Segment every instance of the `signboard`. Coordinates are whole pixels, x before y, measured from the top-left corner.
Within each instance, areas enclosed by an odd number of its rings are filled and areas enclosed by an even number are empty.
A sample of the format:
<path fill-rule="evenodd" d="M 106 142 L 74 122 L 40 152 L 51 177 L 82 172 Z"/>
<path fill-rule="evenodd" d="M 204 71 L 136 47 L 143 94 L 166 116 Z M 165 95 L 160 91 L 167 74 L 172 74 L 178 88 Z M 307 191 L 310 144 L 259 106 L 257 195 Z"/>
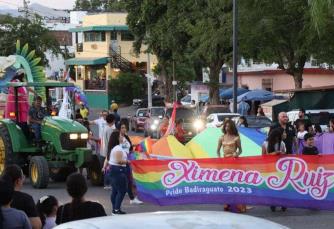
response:
<path fill-rule="evenodd" d="M 334 210 L 334 154 L 324 156 L 263 156 L 236 158 L 210 159 L 170 160 L 148 160 L 134 161 L 132 166 L 139 196 L 141 200 L 160 205 L 199 204 L 238 204 L 261 205 L 270 205 L 290 207 L 318 209 Z"/>

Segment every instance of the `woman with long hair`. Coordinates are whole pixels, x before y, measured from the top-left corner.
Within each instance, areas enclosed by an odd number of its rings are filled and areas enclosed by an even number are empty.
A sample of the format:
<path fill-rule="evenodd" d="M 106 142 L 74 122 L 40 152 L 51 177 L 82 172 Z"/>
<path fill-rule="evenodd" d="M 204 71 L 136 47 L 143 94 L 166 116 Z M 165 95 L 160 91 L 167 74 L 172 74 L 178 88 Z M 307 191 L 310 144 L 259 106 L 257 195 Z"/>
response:
<path fill-rule="evenodd" d="M 57 226 L 56 222 L 56 218 L 58 207 L 58 200 L 53 196 L 42 196 L 38 201 L 36 205 L 39 215 L 41 219 L 42 225 L 42 229 L 51 229 L 56 226 Z"/>
<path fill-rule="evenodd" d="M 224 135 L 220 138 L 219 138 L 217 151 L 217 155 L 220 159 L 221 155 L 221 148 L 223 148 L 223 152 L 224 158 L 237 157 L 242 153 L 242 150 L 240 138 L 238 131 L 235 124 L 232 120 L 226 120 L 223 125 L 222 131 Z M 227 204 L 223 207 L 225 211 L 233 211 L 237 212 L 242 213 L 246 212 L 246 206 L 241 204 L 233 205 Z"/>
<path fill-rule="evenodd" d="M 283 141 L 283 129 L 279 128 L 278 128 L 271 130 L 266 141 L 263 143 L 262 148 L 262 155 L 275 155 L 282 154 L 286 153 L 286 147 L 284 142 Z"/>
<path fill-rule="evenodd" d="M 130 154 L 131 154 L 133 150 L 133 146 L 131 141 L 127 133 L 128 132 L 128 128 L 126 123 L 122 121 L 121 120 L 120 131 L 120 135 L 123 136 L 123 142 L 120 142 L 120 146 L 121 145 L 123 150 L 127 153 L 127 158 L 129 159 L 131 158 Z M 127 170 L 126 170 L 128 182 L 128 185 L 127 192 L 130 199 L 130 204 L 142 204 L 143 202 L 138 199 L 135 195 L 134 193 L 135 187 L 133 180 L 133 178 L 130 164 L 128 162 L 126 165 Z"/>
<path fill-rule="evenodd" d="M 281 128 L 277 128 L 270 131 L 267 140 L 263 143 L 262 148 L 262 155 L 278 155 L 285 154 L 286 152 L 286 147 L 284 142 L 283 141 L 283 134 L 284 130 Z M 276 206 L 270 206 L 271 211 L 274 212 L 276 211 Z M 287 208 L 282 206 L 282 208 L 281 206 L 282 211 L 286 211 Z"/>
<path fill-rule="evenodd" d="M 91 201 L 87 201 L 84 197 L 88 189 L 87 185 L 86 180 L 81 174 L 77 173 L 72 173 L 74 174 L 69 175 L 66 182 L 66 188 L 69 195 L 71 196 L 72 200 L 71 202 L 66 204 L 59 207 L 57 213 L 56 224 L 60 224 L 76 220 L 91 218 L 103 216 L 106 216 L 105 210 L 101 204 Z"/>
<path fill-rule="evenodd" d="M 123 200 L 128 188 L 127 169 L 127 164 L 129 164 L 127 157 L 128 156 L 125 150 L 121 145 L 124 141 L 124 136 L 118 131 L 116 131 L 111 134 L 108 146 L 108 151 L 107 160 L 108 165 L 111 166 L 109 170 L 108 175 L 110 178 L 112 186 L 111 201 L 113 210 L 112 211 L 112 215 L 123 214 L 127 214 L 123 210 L 122 212 L 121 207 Z"/>

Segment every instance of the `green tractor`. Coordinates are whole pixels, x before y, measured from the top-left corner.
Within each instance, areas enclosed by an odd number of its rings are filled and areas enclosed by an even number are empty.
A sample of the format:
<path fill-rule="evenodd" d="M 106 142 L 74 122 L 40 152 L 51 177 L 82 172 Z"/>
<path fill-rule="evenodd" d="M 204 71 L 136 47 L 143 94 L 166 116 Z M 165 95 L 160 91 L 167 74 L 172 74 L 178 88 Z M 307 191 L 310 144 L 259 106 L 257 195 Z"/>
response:
<path fill-rule="evenodd" d="M 44 118 L 41 128 L 42 144 L 39 145 L 35 143 L 33 135 L 30 131 L 27 135 L 17 123 L 18 111 L 19 104 L 18 97 L 18 87 L 24 87 L 45 88 L 45 97 L 49 98 L 50 89 L 62 87 L 73 87 L 75 84 L 63 82 L 55 82 L 54 81 L 41 83 L 33 82 L 18 83 L 14 82 L 8 83 L 8 87 L 13 87 L 15 96 L 15 114 L 13 114 L 13 119 L 4 119 L 0 120 L 0 176 L 6 165 L 15 164 L 20 165 L 25 173 L 29 175 L 32 186 L 36 188 L 47 188 L 50 178 L 55 181 L 65 181 L 67 176 L 78 169 L 83 167 L 87 168 L 90 179 L 93 185 L 99 185 L 102 181 L 102 175 L 97 156 L 92 154 L 91 150 L 87 148 L 88 131 L 84 126 L 74 120 L 62 118 L 57 116 L 48 116 Z M 51 107 L 51 99 L 46 99 L 46 107 Z M 71 106 L 74 111 L 74 105 Z"/>

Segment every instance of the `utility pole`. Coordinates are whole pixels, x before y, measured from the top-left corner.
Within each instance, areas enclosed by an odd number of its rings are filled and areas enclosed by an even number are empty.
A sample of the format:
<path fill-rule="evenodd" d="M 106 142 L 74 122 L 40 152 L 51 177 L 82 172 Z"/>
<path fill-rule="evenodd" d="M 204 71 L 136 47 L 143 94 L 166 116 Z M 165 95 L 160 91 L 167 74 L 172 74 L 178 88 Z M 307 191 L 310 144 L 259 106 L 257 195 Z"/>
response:
<path fill-rule="evenodd" d="M 151 108 L 152 106 L 152 92 L 151 77 L 152 77 L 151 74 L 151 69 L 150 65 L 151 67 L 150 60 L 150 54 L 148 51 L 147 56 L 147 75 L 146 73 L 147 81 L 147 85 L 148 101 L 148 108 Z"/>
<path fill-rule="evenodd" d="M 238 13 L 237 0 L 233 0 L 233 112 L 236 113 L 237 113 L 237 98 L 238 76 L 237 72 L 238 60 L 238 22 L 237 24 L 238 17 Z"/>
<path fill-rule="evenodd" d="M 172 69 L 173 79 L 172 83 L 173 87 L 173 99 L 175 103 L 177 100 L 177 96 L 176 89 L 177 81 L 175 79 L 175 62 L 173 59 L 172 65 Z"/>

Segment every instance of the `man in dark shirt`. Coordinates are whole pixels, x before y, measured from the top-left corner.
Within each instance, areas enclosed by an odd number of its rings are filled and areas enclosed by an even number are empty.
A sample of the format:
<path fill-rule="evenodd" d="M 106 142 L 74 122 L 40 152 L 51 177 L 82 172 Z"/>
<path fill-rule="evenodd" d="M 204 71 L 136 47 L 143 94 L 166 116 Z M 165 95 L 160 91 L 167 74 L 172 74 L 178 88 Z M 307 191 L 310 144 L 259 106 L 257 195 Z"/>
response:
<path fill-rule="evenodd" d="M 285 143 L 286 147 L 286 153 L 288 154 L 292 154 L 293 152 L 293 148 L 294 144 L 297 148 L 296 132 L 293 126 L 288 123 L 289 122 L 287 114 L 285 112 L 281 112 L 278 116 L 278 124 L 274 125 L 270 128 L 270 131 L 277 128 L 282 128 L 283 130 L 283 142 Z"/>
<path fill-rule="evenodd" d="M 43 108 L 42 105 L 42 98 L 39 96 L 38 96 L 34 99 L 34 103 L 32 107 L 30 108 L 29 113 L 29 122 L 31 126 L 31 127 L 34 131 L 35 139 L 38 143 L 41 139 L 41 125 L 43 120 L 46 115 L 47 117 L 47 111 L 44 106 Z"/>
<path fill-rule="evenodd" d="M 318 150 L 316 146 L 314 146 L 314 138 L 313 134 L 309 133 L 305 134 L 304 138 L 305 142 L 305 146 L 304 146 L 302 154 L 305 155 L 317 155 L 319 154 Z"/>
<path fill-rule="evenodd" d="M 12 202 L 11 203 L 11 207 L 20 210 L 24 211 L 28 217 L 33 229 L 41 229 L 42 225 L 41 221 L 38 215 L 35 204 L 33 199 L 30 195 L 20 191 L 22 188 L 24 181 L 24 175 L 20 167 L 16 165 L 8 165 L 3 172 L 2 178 L 6 180 L 11 181 L 14 185 L 15 190 Z"/>
<path fill-rule="evenodd" d="M 305 110 L 302 108 L 301 108 L 298 115 L 299 117 L 294 123 L 295 128 L 298 130 L 300 124 L 304 124 L 305 126 L 305 130 L 308 131 L 309 127 L 312 126 L 311 120 L 306 116 L 305 115 Z"/>

